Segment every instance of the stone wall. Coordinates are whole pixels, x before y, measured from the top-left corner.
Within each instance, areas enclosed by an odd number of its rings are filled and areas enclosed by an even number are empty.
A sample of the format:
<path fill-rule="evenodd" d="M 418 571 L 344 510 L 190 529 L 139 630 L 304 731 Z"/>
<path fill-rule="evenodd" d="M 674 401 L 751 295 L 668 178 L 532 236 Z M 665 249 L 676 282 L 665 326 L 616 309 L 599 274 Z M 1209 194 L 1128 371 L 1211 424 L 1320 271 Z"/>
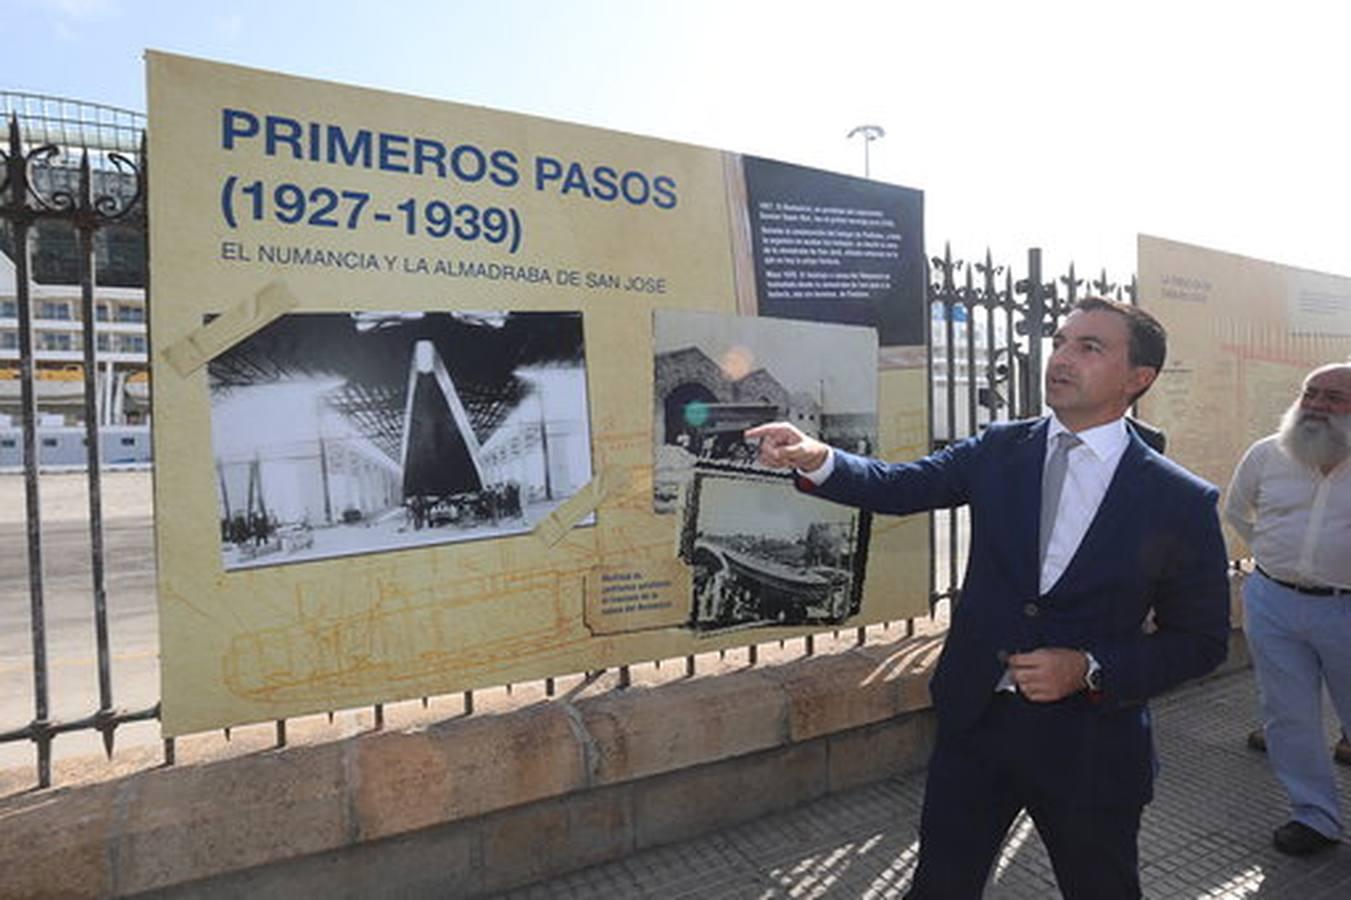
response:
<path fill-rule="evenodd" d="M 505 889 L 749 819 L 923 765 L 932 738 L 926 680 L 941 639 L 936 636 L 886 642 L 658 684 L 641 684 L 593 696 L 552 698 L 511 712 L 458 718 L 415 730 L 367 733 L 341 740 L 137 772 L 111 781 L 11 796 L 0 801 L 0 894 L 6 897 L 101 897 L 139 894 L 192 897 L 402 896 L 472 897 Z"/>

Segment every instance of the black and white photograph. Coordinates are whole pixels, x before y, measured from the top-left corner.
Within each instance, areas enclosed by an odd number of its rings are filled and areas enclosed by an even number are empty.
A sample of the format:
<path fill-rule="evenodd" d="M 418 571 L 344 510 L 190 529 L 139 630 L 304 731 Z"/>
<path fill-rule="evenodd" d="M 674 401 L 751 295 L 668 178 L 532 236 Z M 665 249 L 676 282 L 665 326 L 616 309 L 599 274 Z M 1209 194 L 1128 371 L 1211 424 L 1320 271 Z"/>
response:
<path fill-rule="evenodd" d="M 232 570 L 525 533 L 591 480 L 592 468 L 582 314 L 578 312 L 361 312 L 285 314 L 208 363 L 212 446 L 218 495 L 219 533 L 223 569 Z"/>
<path fill-rule="evenodd" d="M 659 310 L 654 313 L 654 511 L 673 514 L 696 469 L 755 472 L 765 470 L 756 463 L 757 446 L 743 437 L 745 429 L 770 421 L 789 421 L 808 434 L 843 449 L 868 454 L 877 449 L 877 334 L 872 328 L 698 312 Z"/>
<path fill-rule="evenodd" d="M 860 611 L 871 518 L 868 513 L 798 492 L 790 475 L 744 474 L 698 471 L 686 497 L 679 555 L 693 570 L 689 627 L 697 633 L 713 633 L 732 629 L 763 626 L 839 625 Z"/>

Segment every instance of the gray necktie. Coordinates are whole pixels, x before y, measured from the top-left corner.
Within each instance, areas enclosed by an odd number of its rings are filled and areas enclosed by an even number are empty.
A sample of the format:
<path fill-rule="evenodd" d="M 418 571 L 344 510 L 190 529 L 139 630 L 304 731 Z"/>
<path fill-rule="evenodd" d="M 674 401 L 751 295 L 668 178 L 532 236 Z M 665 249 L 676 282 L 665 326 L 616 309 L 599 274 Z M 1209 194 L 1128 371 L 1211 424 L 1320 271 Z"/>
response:
<path fill-rule="evenodd" d="M 1039 564 L 1044 565 L 1051 534 L 1054 526 L 1066 474 L 1069 450 L 1083 442 L 1071 432 L 1061 432 L 1056 436 L 1055 445 L 1046 462 L 1043 476 L 1041 498 Z"/>

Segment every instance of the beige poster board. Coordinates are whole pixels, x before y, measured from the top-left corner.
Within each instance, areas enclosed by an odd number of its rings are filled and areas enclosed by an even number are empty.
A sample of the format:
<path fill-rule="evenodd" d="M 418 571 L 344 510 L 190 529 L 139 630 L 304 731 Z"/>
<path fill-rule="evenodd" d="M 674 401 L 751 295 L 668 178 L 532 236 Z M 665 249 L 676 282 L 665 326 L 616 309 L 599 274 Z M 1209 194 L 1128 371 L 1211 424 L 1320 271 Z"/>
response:
<path fill-rule="evenodd" d="M 1169 358 L 1157 385 L 1139 403 L 1143 419 L 1167 431 L 1169 455 L 1223 490 L 1244 451 L 1256 440 L 1277 430 L 1281 414 L 1297 397 L 1304 374 L 1320 364 L 1351 358 L 1351 278 L 1305 270 L 1141 234 L 1138 239 L 1139 303 L 1162 320 L 1169 333 Z M 1235 535 L 1229 532 L 1230 550 L 1235 557 L 1247 554 Z"/>
<path fill-rule="evenodd" d="M 148 54 L 156 521 L 164 730 L 168 735 L 683 655 L 804 633 L 802 626 L 698 633 L 688 625 L 692 573 L 680 556 L 682 516 L 653 513 L 653 313 L 658 310 L 745 311 L 754 288 L 740 156 L 507 113 L 295 78 L 154 52 Z M 862 603 L 850 626 L 917 615 L 927 610 L 928 545 L 924 517 L 873 523 Z M 912 459 L 927 448 L 924 369 L 891 366 L 878 374 L 878 455 Z M 485 394 L 460 383 L 465 356 L 491 361 L 513 352 L 528 357 Z M 581 322 L 580 341 L 541 350 L 553 327 L 525 329 L 517 342 L 498 340 L 519 321 L 550 314 Z M 303 402 L 276 394 L 259 412 L 222 412 L 234 399 L 308 378 Z M 438 484 L 442 451 L 475 461 L 459 484 Z M 356 543 L 334 552 L 324 541 L 338 528 Z M 436 529 L 474 540 L 424 541 Z"/>

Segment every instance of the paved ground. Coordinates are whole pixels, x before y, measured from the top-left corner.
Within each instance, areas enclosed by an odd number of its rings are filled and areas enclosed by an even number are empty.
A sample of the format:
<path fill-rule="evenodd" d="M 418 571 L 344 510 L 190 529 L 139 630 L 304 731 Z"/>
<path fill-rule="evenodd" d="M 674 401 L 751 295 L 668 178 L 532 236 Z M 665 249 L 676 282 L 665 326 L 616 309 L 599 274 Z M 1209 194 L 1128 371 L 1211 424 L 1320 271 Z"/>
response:
<path fill-rule="evenodd" d="M 1351 847 L 1343 846 L 1310 860 L 1284 858 L 1270 846 L 1270 830 L 1284 819 L 1284 797 L 1261 755 L 1245 748 L 1243 739 L 1256 717 L 1252 672 L 1244 670 L 1180 691 L 1154 704 L 1162 771 L 1155 802 L 1146 810 L 1141 838 L 1142 880 L 1147 898 L 1260 898 L 1264 900 L 1329 900 L 1351 898 Z M 752 898 L 887 898 L 903 896 L 914 869 L 923 773 L 835 796 L 694 841 L 646 852 L 507 894 L 503 900 L 535 900 L 607 898 Z M 991 900 L 1059 898 L 1043 848 L 1029 821 L 1017 822 L 986 896 Z M 1351 768 L 1337 767 L 1344 809 L 1351 815 Z M 1335 733 L 1329 722 L 1329 747 Z"/>
<path fill-rule="evenodd" d="M 99 708 L 98 669 L 93 609 L 86 474 L 79 472 L 41 476 L 44 588 L 50 718 L 58 720 L 81 719 Z M 128 711 L 150 707 L 159 699 L 158 644 L 149 471 L 105 472 L 102 481 L 105 548 L 105 580 L 111 653 L 110 668 L 115 706 Z M 24 727 L 34 716 L 25 487 L 22 475 L 0 472 L 0 732 Z M 97 732 L 83 731 L 60 736 L 53 746 L 57 758 L 101 753 L 101 742 Z M 138 723 L 118 729 L 119 747 L 160 744 L 157 724 Z M 32 765 L 34 751 L 28 742 L 0 744 L 0 769 Z"/>

